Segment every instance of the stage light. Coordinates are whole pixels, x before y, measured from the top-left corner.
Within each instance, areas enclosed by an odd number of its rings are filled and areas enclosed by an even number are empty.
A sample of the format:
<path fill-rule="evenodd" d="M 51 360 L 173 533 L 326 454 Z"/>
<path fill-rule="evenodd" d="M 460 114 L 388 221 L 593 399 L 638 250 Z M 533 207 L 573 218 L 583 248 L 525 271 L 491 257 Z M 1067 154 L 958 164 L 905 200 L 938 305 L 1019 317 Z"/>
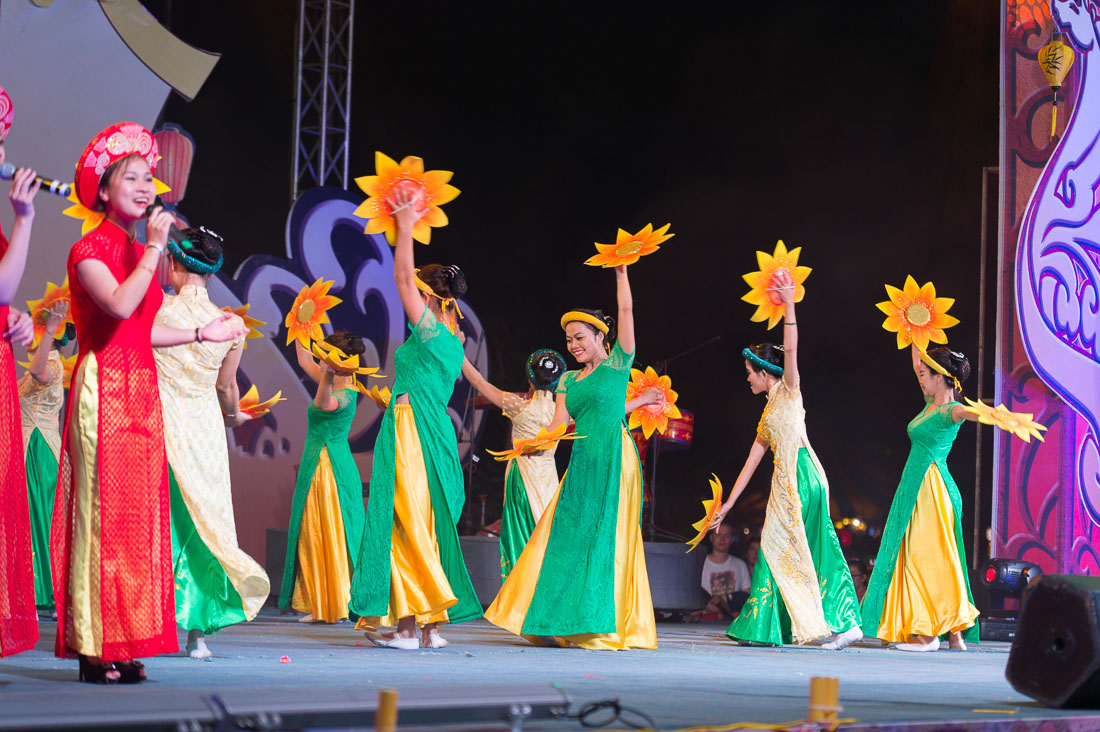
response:
<path fill-rule="evenodd" d="M 997 558 L 987 560 L 984 565 L 980 576 L 983 586 L 992 594 L 1004 597 L 1021 597 L 1030 582 L 1042 574 L 1041 568 L 1036 564 L 1021 560 Z"/>

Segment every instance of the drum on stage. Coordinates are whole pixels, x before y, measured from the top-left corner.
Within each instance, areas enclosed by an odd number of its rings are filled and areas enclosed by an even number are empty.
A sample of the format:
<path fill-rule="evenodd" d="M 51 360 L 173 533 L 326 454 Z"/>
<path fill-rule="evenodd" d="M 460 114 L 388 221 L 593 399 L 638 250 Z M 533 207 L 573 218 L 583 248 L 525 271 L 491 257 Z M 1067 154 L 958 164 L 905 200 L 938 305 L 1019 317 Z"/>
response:
<path fill-rule="evenodd" d="M 681 418 L 669 418 L 666 431 L 658 437 L 661 450 L 669 450 L 673 451 L 689 449 L 693 441 L 694 418 L 693 413 L 686 410 L 681 409 Z"/>

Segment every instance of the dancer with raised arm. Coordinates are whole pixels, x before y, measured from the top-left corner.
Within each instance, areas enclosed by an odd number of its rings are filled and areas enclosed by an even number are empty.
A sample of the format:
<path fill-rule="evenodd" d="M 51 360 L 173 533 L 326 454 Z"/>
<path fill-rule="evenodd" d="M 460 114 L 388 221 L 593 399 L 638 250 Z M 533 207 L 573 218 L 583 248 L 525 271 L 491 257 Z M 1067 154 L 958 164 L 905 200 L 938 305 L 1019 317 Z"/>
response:
<path fill-rule="evenodd" d="M 850 574 L 829 515 L 828 481 L 807 437 L 798 366 L 798 333 L 795 315 L 795 280 L 786 269 L 777 270 L 772 289 L 784 304 L 783 347 L 765 343 L 743 349 L 748 382 L 753 394 L 766 394 L 767 402 L 748 458 L 711 527 L 717 528 L 740 496 L 769 448 L 774 456 L 774 468 L 758 559 L 754 568 L 748 600 L 726 634 L 742 643 L 774 646 L 792 642 L 803 643 L 830 635 L 823 648 L 837 651 L 860 639 L 859 608 Z"/>
<path fill-rule="evenodd" d="M 574 417 L 578 438 L 573 445 L 567 472 L 485 618 L 494 624 L 538 643 L 547 642 L 604 650 L 657 647 L 655 622 L 640 529 L 642 501 L 641 470 L 636 448 L 624 425 L 625 397 L 635 350 L 633 304 L 626 266 L 616 267 L 619 337 L 615 340 L 615 320 L 596 310 L 572 310 L 560 318 L 568 349 L 583 368 L 565 373 L 558 387 L 552 430 Z"/>
<path fill-rule="evenodd" d="M 33 338 L 33 324 L 29 316 L 10 307 L 24 272 L 34 214 L 33 198 L 39 189 L 34 170 L 19 169 L 15 175 L 9 196 L 15 215 L 10 241 L 0 231 L 0 329 L 4 330 L 0 343 L 0 504 L 3 508 L 0 512 L 0 658 L 31 649 L 38 640 L 38 633 L 28 500 L 14 354 L 10 344 L 29 345 Z M 4 141 L 11 128 L 13 113 L 10 96 L 0 87 L 0 165 L 5 161 Z"/>
<path fill-rule="evenodd" d="M 225 428 L 236 426 L 251 418 L 239 410 L 239 393 L 236 378 L 244 343 L 244 336 L 231 342 L 205 342 L 154 349 L 161 405 L 166 426 L 165 441 L 169 469 L 176 620 L 189 633 L 185 650 L 191 658 L 202 659 L 212 656 L 204 637 L 231 624 L 253 620 L 269 596 L 269 579 L 258 563 L 238 548 Z M 181 240 L 168 239 L 168 279 L 176 294 L 166 296 L 156 316 L 155 324 L 171 328 L 191 330 L 221 316 L 223 312 L 209 300 L 206 282 L 222 266 L 222 238 L 202 227 L 183 230 Z"/>
<path fill-rule="evenodd" d="M 463 363 L 463 346 L 459 338 L 456 298 L 467 292 L 465 278 L 459 267 L 431 264 L 415 269 L 412 230 L 425 212 L 419 194 L 396 188 L 389 203 L 396 221 L 394 276 L 399 295 L 413 332 L 394 354 L 395 379 L 375 447 L 365 530 L 352 588 L 352 609 L 363 617 L 357 627 L 368 630 L 368 637 L 374 644 L 397 649 L 442 648 L 449 643 L 437 632 L 439 623 L 464 621 L 482 616 L 481 609 L 463 559 L 456 529 L 466 495 L 458 454 L 456 430 L 446 410 Z M 376 633 L 378 626 L 397 626 L 394 632 Z"/>
<path fill-rule="evenodd" d="M 84 207 L 105 212 L 104 220 L 71 248 L 68 261 L 72 313 L 77 328 L 79 349 L 63 436 L 62 471 L 55 503 L 51 553 L 58 622 L 55 655 L 80 658 L 80 680 L 93 683 L 138 683 L 147 678 L 140 658 L 178 650 L 172 577 L 168 471 L 153 346 L 233 341 L 247 332 L 239 318 L 226 312 L 195 328 L 177 329 L 153 323 L 164 296 L 154 277 L 174 218 L 157 206 L 146 223 L 147 245 L 136 242 L 137 226 L 156 197 L 153 171 L 159 155 L 153 135 L 137 123 L 120 123 L 103 130 L 89 144 L 77 162 L 75 189 Z"/>

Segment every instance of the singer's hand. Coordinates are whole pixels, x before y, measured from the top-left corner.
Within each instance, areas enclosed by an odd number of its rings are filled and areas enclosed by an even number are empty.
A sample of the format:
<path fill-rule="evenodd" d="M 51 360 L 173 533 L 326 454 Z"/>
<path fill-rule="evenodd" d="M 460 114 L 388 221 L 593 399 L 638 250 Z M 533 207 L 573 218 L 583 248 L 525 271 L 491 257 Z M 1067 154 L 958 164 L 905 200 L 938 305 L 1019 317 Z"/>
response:
<path fill-rule="evenodd" d="M 33 199 L 40 187 L 40 182 L 35 180 L 37 171 L 25 168 L 19 168 L 14 175 L 12 186 L 9 196 L 17 219 L 32 219 L 35 213 Z"/>
<path fill-rule="evenodd" d="M 32 343 L 34 338 L 34 326 L 33 321 L 27 313 L 11 309 L 8 314 L 5 331 L 3 335 L 4 339 L 16 344 L 26 347 Z"/>
<path fill-rule="evenodd" d="M 163 253 L 167 245 L 168 233 L 175 221 L 175 217 L 158 205 L 151 213 L 146 224 L 146 235 L 147 245 L 156 248 L 159 252 Z"/>
<path fill-rule="evenodd" d="M 246 334 L 248 330 L 241 318 L 232 313 L 227 313 L 211 321 L 201 329 L 202 341 L 221 342 L 232 341 Z"/>

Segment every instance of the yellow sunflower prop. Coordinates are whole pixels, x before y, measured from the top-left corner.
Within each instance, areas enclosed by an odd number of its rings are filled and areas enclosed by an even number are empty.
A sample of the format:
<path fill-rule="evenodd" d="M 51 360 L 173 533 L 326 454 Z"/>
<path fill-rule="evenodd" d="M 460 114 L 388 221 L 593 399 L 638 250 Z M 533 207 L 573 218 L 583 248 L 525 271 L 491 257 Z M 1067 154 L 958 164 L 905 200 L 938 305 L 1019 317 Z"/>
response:
<path fill-rule="evenodd" d="M 675 403 L 679 395 L 671 387 L 670 377 L 666 375 L 658 376 L 652 367 L 647 367 L 645 372 L 631 368 L 631 380 L 627 387 L 627 401 L 633 400 L 649 389 L 655 389 L 661 392 L 661 398 L 658 402 L 640 407 L 631 412 L 628 429 L 633 429 L 640 425 L 647 440 L 656 431 L 662 434 L 666 431 L 669 418 L 681 418 L 681 413 Z"/>
<path fill-rule="evenodd" d="M 928 282 L 919 288 L 912 275 L 908 275 L 902 290 L 885 284 L 889 300 L 875 304 L 887 317 L 883 324 L 885 330 L 896 333 L 898 348 L 901 349 L 913 342 L 920 351 L 926 351 L 930 342 L 945 344 L 948 340 L 943 330 L 959 323 L 958 319 L 946 313 L 955 302 L 953 298 L 937 297 L 933 282 Z"/>
<path fill-rule="evenodd" d="M 383 153 L 375 152 L 376 175 L 356 178 L 355 182 L 368 197 L 354 212 L 356 216 L 370 219 L 364 230 L 368 234 L 384 233 L 386 239 L 392 246 L 395 235 L 395 222 L 392 215 L 392 208 L 387 200 L 396 188 L 408 193 L 420 192 L 419 209 L 426 211 L 415 225 L 412 233 L 414 240 L 426 244 L 430 243 L 431 229 L 446 226 L 449 220 L 440 207 L 459 196 L 460 190 L 449 184 L 453 172 L 439 170 L 425 171 L 423 159 L 413 156 L 406 156 L 399 164 Z"/>
<path fill-rule="evenodd" d="M 723 489 L 722 484 L 715 474 L 711 476 L 710 485 L 712 492 L 712 499 L 702 501 L 705 513 L 704 518 L 696 522 L 691 526 L 697 531 L 697 535 L 687 543 L 689 548 L 686 553 L 689 553 L 697 547 L 706 536 L 722 505 Z"/>
<path fill-rule="evenodd" d="M 281 390 L 276 392 L 275 396 L 265 401 L 259 401 L 257 386 L 254 383 L 239 401 L 239 410 L 243 413 L 247 414 L 253 418 L 257 418 L 266 415 L 275 404 L 287 400 L 281 397 Z"/>
<path fill-rule="evenodd" d="M 96 228 L 105 217 L 105 213 L 91 210 L 84 206 L 77 197 L 75 185 L 73 186 L 70 195 L 66 197 L 73 205 L 63 210 L 61 214 L 82 221 L 81 236 L 85 235 Z M 172 189 L 163 182 L 154 177 L 154 182 L 156 189 L 156 195 L 161 195 Z"/>
<path fill-rule="evenodd" d="M 334 281 L 325 282 L 321 277 L 312 285 L 303 288 L 297 296 L 286 318 L 285 322 L 288 332 L 286 344 L 290 345 L 294 340 L 297 340 L 309 349 L 311 341 L 319 341 L 323 339 L 321 325 L 330 322 L 326 312 L 343 300 L 327 294 Z"/>
<path fill-rule="evenodd" d="M 231 312 L 241 317 L 245 325 L 248 329 L 243 348 L 247 348 L 247 341 L 251 339 L 262 337 L 264 334 L 257 328 L 268 323 L 251 317 L 248 314 L 250 307 L 250 303 L 246 303 L 241 306 L 234 308 L 226 306 L 221 309 L 226 312 Z"/>
<path fill-rule="evenodd" d="M 563 422 L 558 428 L 548 432 L 545 427 L 533 438 L 515 440 L 513 450 L 499 451 L 486 450 L 489 454 L 493 455 L 496 461 L 506 462 L 522 455 L 527 455 L 536 452 L 551 449 L 559 440 L 567 440 L 584 439 L 583 435 L 566 434 L 567 424 Z"/>
<path fill-rule="evenodd" d="M 314 341 L 310 350 L 320 361 L 328 365 L 341 374 L 351 376 L 353 387 L 362 393 L 366 393 L 356 377 L 362 375 L 380 378 L 384 375 L 376 373 L 380 370 L 376 367 L 360 367 L 358 354 L 349 356 L 339 348 L 323 341 Z"/>
<path fill-rule="evenodd" d="M 67 276 L 60 286 L 48 281 L 43 298 L 36 300 L 27 301 L 29 313 L 34 323 L 34 340 L 32 344 L 32 349 L 37 348 L 45 333 L 46 322 L 49 316 L 49 310 L 60 302 L 72 300 Z M 59 338 L 64 334 L 67 323 L 73 322 L 70 309 L 51 337 Z"/>
<path fill-rule="evenodd" d="M 770 289 L 774 284 L 774 279 L 779 269 L 788 271 L 795 283 L 794 303 L 801 302 L 805 294 L 805 289 L 803 284 L 811 272 L 811 268 L 797 265 L 801 246 L 788 251 L 783 241 L 779 240 L 772 255 L 762 251 L 756 251 L 759 270 L 742 276 L 752 289 L 740 299 L 758 307 L 750 321 L 757 322 L 768 321 L 768 329 L 772 328 L 784 317 L 785 307 L 779 295 Z"/>
<path fill-rule="evenodd" d="M 366 389 L 361 383 L 358 386 L 359 391 L 376 403 L 379 408 L 383 411 L 387 409 L 392 395 L 389 387 L 384 387 L 380 390 L 376 385 Z"/>
<path fill-rule="evenodd" d="M 654 231 L 652 224 L 648 224 L 634 235 L 618 228 L 615 244 L 594 243 L 599 253 L 584 261 L 587 265 L 607 268 L 634 264 L 642 257 L 658 251 L 659 245 L 676 235 L 667 233 L 670 223 Z"/>
<path fill-rule="evenodd" d="M 1041 441 L 1045 441 L 1039 431 L 1046 431 L 1047 427 L 1034 421 L 1032 413 L 1016 413 L 1009 411 L 1002 403 L 995 408 L 988 405 L 965 398 L 969 407 L 965 407 L 966 411 L 976 415 L 981 423 L 996 426 L 1015 435 L 1024 441 L 1030 443 L 1032 436 Z"/>

